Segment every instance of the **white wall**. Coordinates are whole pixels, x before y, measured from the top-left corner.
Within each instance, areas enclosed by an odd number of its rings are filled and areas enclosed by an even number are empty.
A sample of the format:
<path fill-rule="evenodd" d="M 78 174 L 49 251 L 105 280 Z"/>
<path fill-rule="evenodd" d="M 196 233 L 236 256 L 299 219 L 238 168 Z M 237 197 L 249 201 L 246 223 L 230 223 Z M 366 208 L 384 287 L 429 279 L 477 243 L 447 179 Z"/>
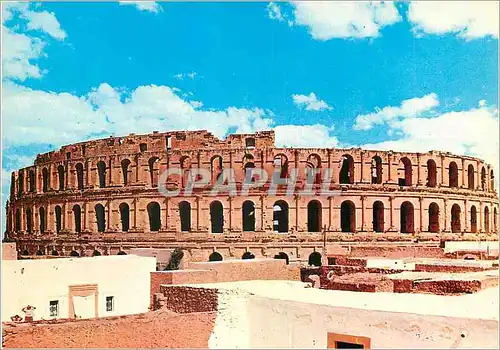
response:
<path fill-rule="evenodd" d="M 59 318 L 69 318 L 69 285 L 98 284 L 98 317 L 132 314 L 147 312 L 150 300 L 150 272 L 156 270 L 156 259 L 152 258 L 127 255 L 125 256 L 105 256 L 86 258 L 63 258 L 59 259 L 2 261 L 2 321 L 10 321 L 10 317 L 16 315 L 25 316 L 21 309 L 29 304 L 36 307 L 34 314 L 34 320 L 54 318 L 49 316 L 49 303 L 53 300 L 59 300 Z M 106 296 L 114 296 L 114 312 L 106 312 Z"/>
<path fill-rule="evenodd" d="M 459 251 L 475 250 L 486 251 L 488 249 L 491 251 L 499 251 L 499 242 L 497 241 L 488 242 L 484 241 L 483 242 L 471 241 L 446 241 L 444 249 L 445 253 Z"/>

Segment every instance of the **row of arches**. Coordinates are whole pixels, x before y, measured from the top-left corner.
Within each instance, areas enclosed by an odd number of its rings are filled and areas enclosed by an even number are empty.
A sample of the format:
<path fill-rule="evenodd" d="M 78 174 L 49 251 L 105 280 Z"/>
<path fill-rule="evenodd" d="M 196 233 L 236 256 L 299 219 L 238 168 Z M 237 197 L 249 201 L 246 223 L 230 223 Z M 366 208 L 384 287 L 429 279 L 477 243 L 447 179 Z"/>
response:
<path fill-rule="evenodd" d="M 338 180 L 340 184 L 354 184 L 355 175 L 354 158 L 348 154 L 343 155 Z M 413 166 L 411 160 L 407 157 L 402 157 L 399 162 L 397 182 L 401 186 L 413 186 Z M 321 174 L 322 160 L 318 154 L 310 154 L 306 161 L 306 175 L 316 183 L 321 182 Z M 381 156 L 374 156 L 371 160 L 371 184 L 383 184 L 383 162 Z M 109 185 L 108 170 L 111 166 L 111 162 L 107 163 L 101 160 L 96 164 L 98 184 L 101 189 Z M 281 178 L 289 178 L 289 161 L 285 154 L 279 154 L 274 157 L 274 166 Z M 149 182 L 154 187 L 158 185 L 159 171 L 159 158 L 155 156 L 148 159 Z M 218 180 L 223 170 L 223 157 L 215 154 L 210 160 L 210 167 L 213 184 Z M 427 170 L 426 187 L 437 187 L 437 165 L 433 159 L 429 159 L 426 164 Z M 456 161 L 451 161 L 448 167 L 448 186 L 452 188 L 459 188 L 459 169 Z M 487 183 L 489 174 L 489 189 L 494 190 L 494 173 L 492 168 L 488 175 L 484 165 L 480 171 L 479 189 L 487 190 Z M 186 186 L 188 173 L 192 166 L 190 157 L 185 156 L 180 158 L 180 166 L 183 171 L 181 182 L 182 187 Z M 469 164 L 467 168 L 467 184 L 463 185 L 471 190 L 476 188 L 476 171 L 473 164 Z M 128 158 L 121 161 L 122 184 L 126 186 L 130 184 L 129 174 L 131 162 Z M 75 168 L 77 189 L 84 190 L 84 167 L 83 163 L 76 163 Z M 67 171 L 65 166 L 59 165 L 57 169 L 58 183 L 58 190 L 65 190 Z M 48 168 L 44 167 L 42 171 L 42 192 L 49 191 L 50 176 Z M 34 170 L 28 170 L 28 177 L 29 192 L 36 192 L 36 179 Z M 254 157 L 250 154 L 246 154 L 242 161 L 244 170 L 255 167 Z M 17 183 L 18 197 L 24 192 L 24 170 L 19 170 Z M 16 183 L 14 173 L 12 179 L 12 184 Z M 12 194 L 15 186 L 11 186 Z"/>
<path fill-rule="evenodd" d="M 68 255 L 68 256 L 73 257 L 79 257 L 82 255 L 73 249 Z M 28 256 L 31 254 L 30 253 L 26 248 L 19 253 L 23 256 Z M 39 256 L 46 255 L 45 252 L 40 249 L 36 251 L 35 255 Z M 101 256 L 102 254 L 99 250 L 95 250 L 92 252 L 92 256 Z M 54 256 L 58 256 L 61 254 L 56 250 L 55 249 L 50 252 L 50 255 Z M 118 255 L 127 255 L 125 252 L 120 250 L 117 254 Z"/>
<path fill-rule="evenodd" d="M 272 207 L 273 215 L 273 231 L 280 233 L 289 233 L 289 207 L 287 202 L 283 200 L 277 200 Z M 356 232 L 356 206 L 351 200 L 344 200 L 340 206 L 340 227 L 342 232 Z M 317 200 L 310 200 L 307 205 L 307 232 L 321 232 L 323 228 L 322 215 L 323 210 L 321 202 Z M 400 207 L 400 233 L 411 233 L 415 232 L 414 206 L 410 201 L 404 201 Z M 209 209 L 211 229 L 211 233 L 224 233 L 224 209 L 221 201 L 215 200 L 210 203 Z M 242 225 L 243 231 L 250 232 L 256 231 L 255 205 L 251 200 L 243 201 L 241 211 Z M 383 201 L 374 201 L 372 209 L 373 232 L 385 232 L 388 228 L 385 222 L 385 207 Z M 153 201 L 146 206 L 150 232 L 161 231 L 161 209 L 159 203 Z M 178 206 L 181 232 L 188 232 L 192 230 L 191 223 L 191 204 L 187 201 L 181 201 Z M 427 231 L 434 233 L 440 232 L 440 209 L 437 203 L 433 202 L 428 205 L 428 226 Z M 97 232 L 106 232 L 106 209 L 101 203 L 94 206 Z M 462 232 L 461 213 L 461 207 L 455 203 L 451 208 L 451 232 Z M 121 203 L 119 207 L 121 231 L 126 232 L 130 230 L 130 209 L 128 203 Z M 82 211 L 80 205 L 76 204 L 72 208 L 75 232 L 81 232 L 82 226 Z M 478 213 L 476 206 L 472 205 L 470 209 L 470 228 L 472 233 L 477 233 Z M 62 230 L 62 210 L 60 206 L 56 206 L 54 211 L 55 215 L 55 224 L 56 234 Z M 46 213 L 44 207 L 39 207 L 39 231 L 43 234 L 46 230 Z M 484 232 L 490 232 L 490 208 L 485 206 L 483 213 L 483 228 Z M 26 229 L 28 233 L 33 233 L 33 214 L 30 207 L 26 211 Z M 21 231 L 21 212 L 18 208 L 15 213 L 15 231 Z M 493 207 L 493 222 L 494 230 L 497 230 L 497 219 L 498 215 L 497 208 Z"/>
<path fill-rule="evenodd" d="M 311 252 L 308 257 L 308 264 L 311 266 L 322 266 L 322 255 L 318 252 Z M 215 251 L 209 255 L 208 261 L 210 262 L 223 261 L 223 257 L 220 253 Z M 287 265 L 289 264 L 290 260 L 288 255 L 284 252 L 279 252 L 278 254 L 274 255 L 274 259 L 281 259 L 285 260 Z M 245 260 L 246 259 L 254 259 L 255 255 L 248 251 L 242 254 L 241 259 Z"/>

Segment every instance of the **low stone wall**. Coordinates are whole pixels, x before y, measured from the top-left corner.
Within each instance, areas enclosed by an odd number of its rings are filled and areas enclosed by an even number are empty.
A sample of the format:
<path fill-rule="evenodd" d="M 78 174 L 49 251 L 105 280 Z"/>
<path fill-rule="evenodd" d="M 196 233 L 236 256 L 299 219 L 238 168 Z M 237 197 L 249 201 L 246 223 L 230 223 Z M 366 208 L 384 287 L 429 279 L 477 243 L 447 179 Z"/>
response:
<path fill-rule="evenodd" d="M 489 270 L 496 268 L 481 266 L 470 266 L 448 265 L 444 265 L 422 264 L 415 264 L 415 270 L 413 271 L 420 272 L 446 272 L 450 273 L 471 272 L 475 272 Z"/>
<path fill-rule="evenodd" d="M 211 288 L 201 288 L 182 286 L 161 286 L 161 291 L 160 293 L 164 298 L 162 305 L 171 311 L 178 313 L 192 313 L 217 311 L 218 307 L 218 293 L 217 289 Z"/>
<path fill-rule="evenodd" d="M 349 257 L 376 257 L 399 258 L 408 258 L 412 257 L 427 258 L 445 258 L 444 249 L 436 246 L 430 246 L 415 245 L 413 246 L 352 246 L 349 253 Z"/>

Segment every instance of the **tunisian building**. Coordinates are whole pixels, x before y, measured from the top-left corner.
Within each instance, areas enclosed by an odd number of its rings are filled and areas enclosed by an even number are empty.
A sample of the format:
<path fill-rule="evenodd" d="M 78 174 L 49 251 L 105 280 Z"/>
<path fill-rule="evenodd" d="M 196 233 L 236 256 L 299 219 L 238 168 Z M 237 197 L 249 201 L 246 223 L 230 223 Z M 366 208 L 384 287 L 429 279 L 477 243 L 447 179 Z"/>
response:
<path fill-rule="evenodd" d="M 320 251 L 333 242 L 382 241 L 496 240 L 498 236 L 498 199 L 494 184 L 493 168 L 480 159 L 436 151 L 421 153 L 328 148 L 276 148 L 273 131 L 230 135 L 222 141 L 207 131 L 180 131 L 108 138 L 63 146 L 60 150 L 38 155 L 32 165 L 12 173 L 10 199 L 7 204 L 7 237 L 15 240 L 19 253 L 29 255 L 85 256 L 125 254 L 134 248 L 182 248 L 190 260 L 201 261 L 231 258 L 284 256 L 296 260 L 306 259 L 309 254 Z M 211 197 L 209 188 L 196 188 L 189 195 L 184 195 L 189 169 L 207 169 L 214 184 L 224 169 L 234 169 L 237 189 L 241 188 L 247 168 L 259 168 L 285 179 L 294 171 L 298 172 L 295 193 L 286 195 L 287 186 L 279 186 L 275 193 L 269 194 L 269 184 L 251 189 L 245 196 L 224 194 Z M 326 185 L 319 183 L 327 169 L 331 172 L 330 195 L 320 195 L 318 191 L 306 195 L 300 192 L 311 169 L 317 169 L 312 190 Z M 165 196 L 160 193 L 158 183 L 162 173 L 169 168 L 181 168 L 180 176 L 168 177 L 166 188 L 180 190 L 179 196 Z"/>

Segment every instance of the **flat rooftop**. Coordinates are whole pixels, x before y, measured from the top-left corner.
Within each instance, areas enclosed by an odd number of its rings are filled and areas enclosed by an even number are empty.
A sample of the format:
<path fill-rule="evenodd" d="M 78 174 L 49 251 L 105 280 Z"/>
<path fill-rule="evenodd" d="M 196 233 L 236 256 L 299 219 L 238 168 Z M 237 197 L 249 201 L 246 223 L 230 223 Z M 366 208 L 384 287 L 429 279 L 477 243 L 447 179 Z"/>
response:
<path fill-rule="evenodd" d="M 491 320 L 499 321 L 499 287 L 493 287 L 471 294 L 452 296 L 424 294 L 388 293 L 374 293 L 328 290 L 309 288 L 307 283 L 292 281 L 285 281 L 254 280 L 245 281 L 218 283 L 196 284 L 187 284 L 183 286 L 202 288 L 212 288 L 225 290 L 242 291 L 258 296 L 274 299 L 337 307 L 426 315 Z"/>

